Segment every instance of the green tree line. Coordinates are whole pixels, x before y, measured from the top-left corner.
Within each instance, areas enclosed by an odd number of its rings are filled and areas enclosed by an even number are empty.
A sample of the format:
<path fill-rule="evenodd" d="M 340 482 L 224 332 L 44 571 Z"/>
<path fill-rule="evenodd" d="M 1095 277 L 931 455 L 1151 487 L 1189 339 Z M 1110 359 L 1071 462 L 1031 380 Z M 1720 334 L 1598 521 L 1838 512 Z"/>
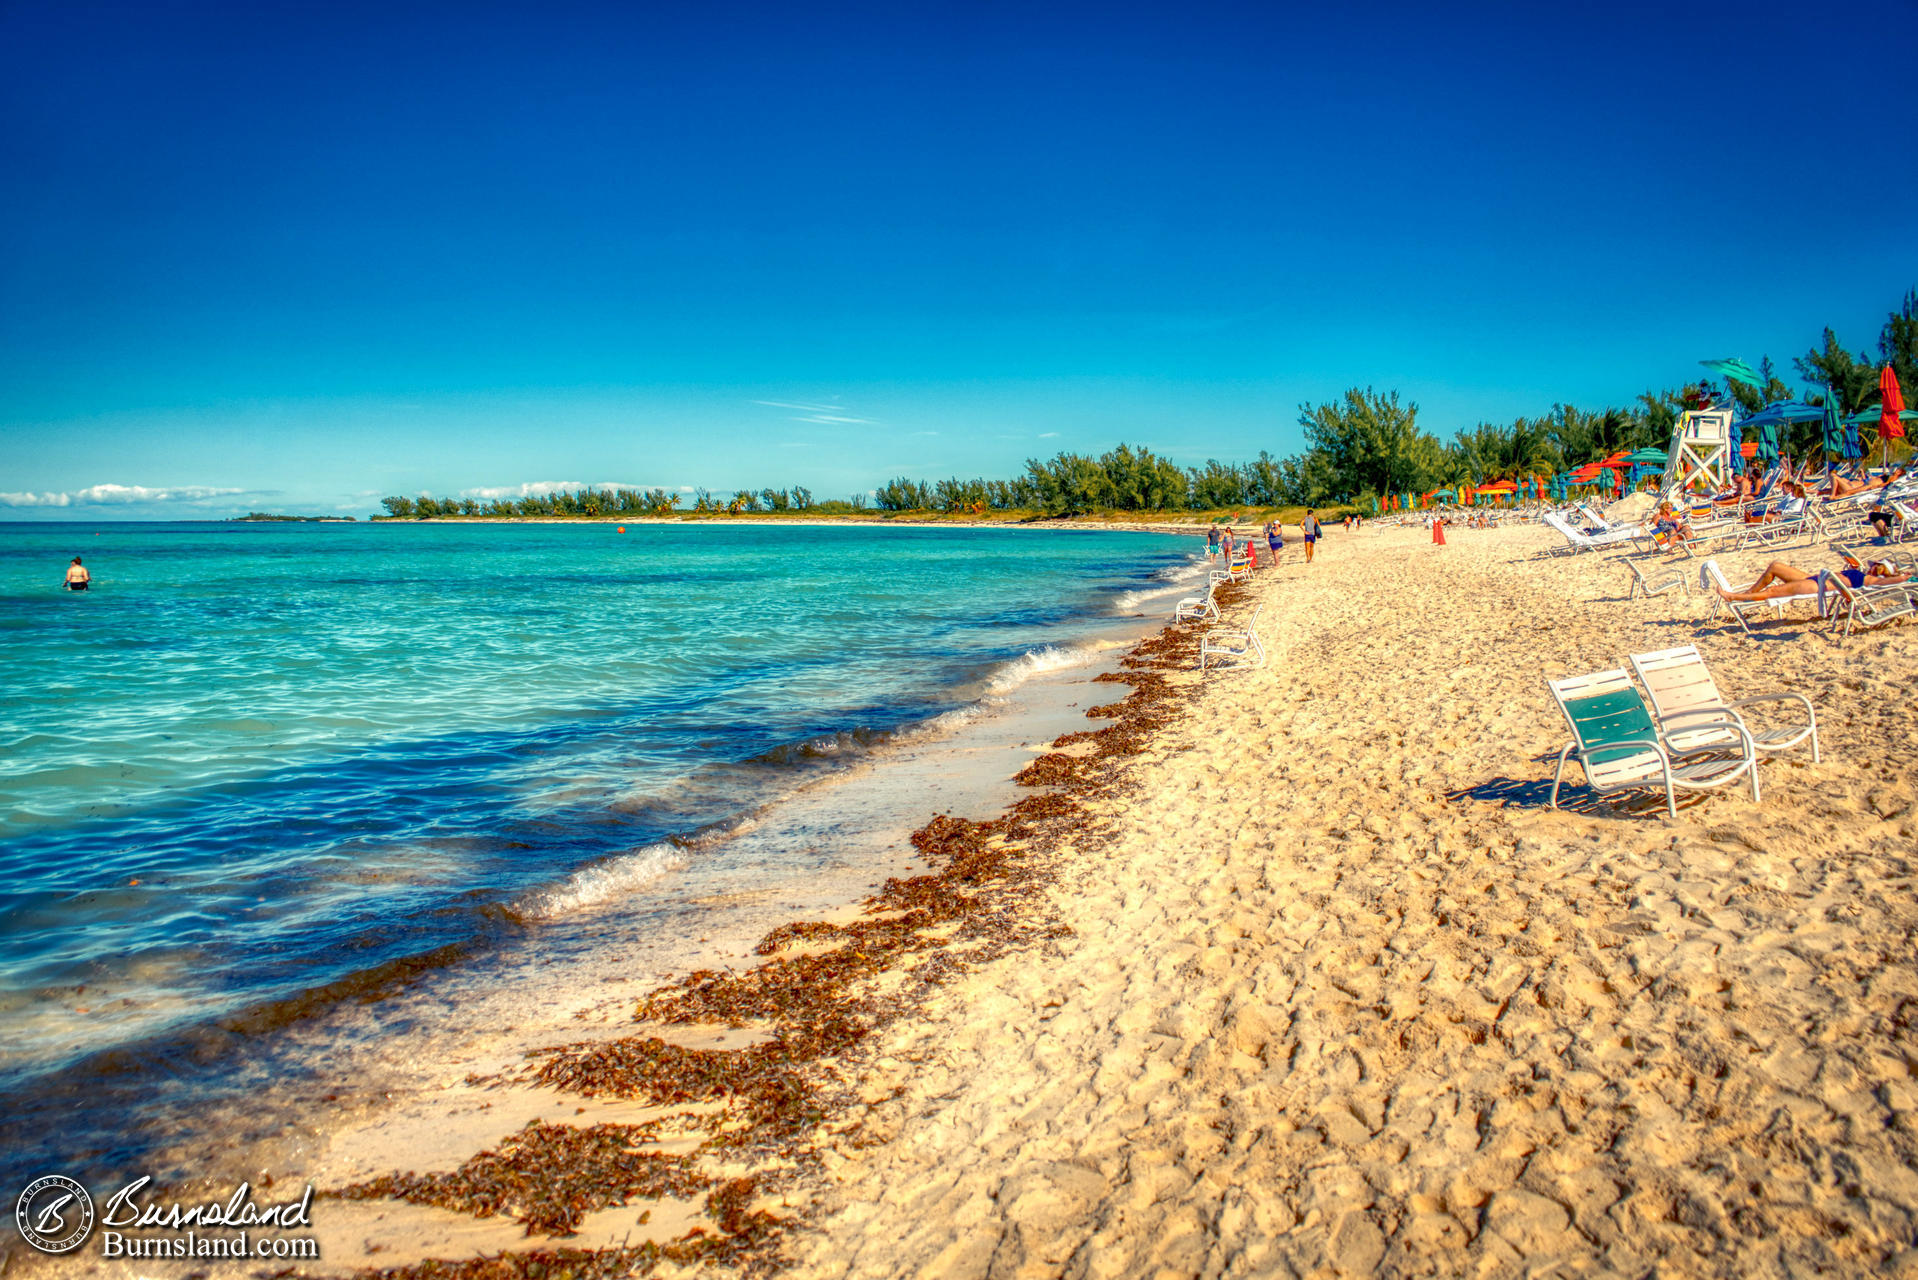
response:
<path fill-rule="evenodd" d="M 1026 462 L 1023 473 L 1008 479 L 892 479 L 873 492 L 870 506 L 889 512 L 1084 514 L 1104 510 L 1143 512 L 1353 504 L 1365 509 L 1381 498 L 1474 482 L 1553 474 L 1625 450 L 1665 446 L 1692 389 L 1646 391 L 1628 404 L 1588 410 L 1557 403 L 1542 415 L 1460 429 L 1449 442 L 1419 428 L 1417 405 L 1369 388 L 1351 388 L 1339 400 L 1299 408 L 1306 448 L 1294 456 L 1181 467 L 1146 447 L 1122 444 L 1098 456 L 1068 452 Z M 836 515 L 867 509 L 868 497 L 818 503 L 804 487 L 723 493 L 695 490 L 689 500 L 663 490 L 593 490 L 494 500 L 387 497 L 383 503 L 391 517 L 472 516 L 514 517 L 660 515 L 675 513 L 809 512 Z M 1891 364 L 1907 394 L 1918 398 L 1918 289 L 1912 289 L 1884 323 L 1876 355 L 1848 349 L 1828 326 L 1820 344 L 1791 362 L 1800 380 L 1818 388 L 1807 397 L 1815 405 L 1831 394 L 1846 415 L 1877 404 L 1879 367 Z M 1728 391 L 1745 414 L 1793 394 L 1768 356 L 1756 365 L 1764 388 L 1728 382 Z M 1796 456 L 1814 456 L 1822 445 L 1820 424 L 1796 423 L 1780 442 Z M 1868 450 L 1878 443 L 1869 426 L 1860 431 Z"/>

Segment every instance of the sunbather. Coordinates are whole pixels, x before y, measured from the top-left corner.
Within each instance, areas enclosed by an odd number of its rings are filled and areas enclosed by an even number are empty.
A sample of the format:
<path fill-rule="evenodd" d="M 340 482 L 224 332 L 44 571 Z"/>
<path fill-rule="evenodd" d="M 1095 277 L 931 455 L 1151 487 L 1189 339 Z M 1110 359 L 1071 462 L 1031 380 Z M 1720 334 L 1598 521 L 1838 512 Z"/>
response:
<path fill-rule="evenodd" d="M 1772 561 L 1750 587 L 1740 591 L 1728 592 L 1714 585 L 1714 589 L 1721 598 L 1729 601 L 1750 602 L 1817 594 L 1817 576 L 1782 561 Z M 1897 584 L 1908 580 L 1912 575 L 1893 571 L 1890 565 L 1877 562 L 1862 563 L 1846 555 L 1847 567 L 1838 572 L 1853 589 Z"/>
<path fill-rule="evenodd" d="M 1873 489 L 1889 487 L 1903 477 L 1907 468 L 1901 465 L 1893 469 L 1887 476 L 1874 479 L 1869 477 L 1854 480 L 1837 474 L 1833 475 L 1827 488 L 1821 492 L 1833 499 L 1840 499 Z"/>
<path fill-rule="evenodd" d="M 1691 529 L 1683 517 L 1679 516 L 1668 501 L 1658 507 L 1651 533 L 1656 538 L 1663 536 L 1669 538 L 1672 545 L 1688 540 L 1693 536 Z"/>
<path fill-rule="evenodd" d="M 1713 588 L 1723 600 L 1739 602 L 1750 602 L 1817 594 L 1817 576 L 1781 561 L 1772 561 L 1751 586 L 1740 591 L 1727 591 L 1712 584 Z"/>

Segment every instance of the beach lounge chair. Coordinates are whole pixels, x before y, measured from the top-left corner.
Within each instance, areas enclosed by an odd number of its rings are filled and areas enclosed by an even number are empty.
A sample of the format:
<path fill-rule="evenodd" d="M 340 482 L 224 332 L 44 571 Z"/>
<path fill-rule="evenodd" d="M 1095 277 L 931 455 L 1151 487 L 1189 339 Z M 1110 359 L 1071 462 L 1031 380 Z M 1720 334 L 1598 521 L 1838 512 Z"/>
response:
<path fill-rule="evenodd" d="M 1855 630 L 1872 628 L 1918 614 L 1918 603 L 1914 603 L 1912 592 L 1905 583 L 1873 588 L 1853 588 L 1840 575 L 1826 571 L 1819 575 L 1821 608 L 1831 619 L 1834 630 L 1839 628 L 1839 619 L 1843 618 L 1842 635 L 1849 637 Z"/>
<path fill-rule="evenodd" d="M 1617 546 L 1640 537 L 1640 531 L 1633 527 L 1611 529 L 1599 534 L 1589 534 L 1574 528 L 1560 516 L 1546 515 L 1545 522 L 1563 537 L 1572 553 Z"/>
<path fill-rule="evenodd" d="M 1700 584 L 1711 595 L 1718 607 L 1730 612 L 1747 636 L 1752 635 L 1750 621 L 1769 609 L 1774 618 L 1782 618 L 1787 608 L 1797 600 L 1812 604 L 1823 612 L 1821 597 L 1807 596 L 1788 597 L 1761 601 L 1727 601 L 1712 591 L 1713 585 L 1728 593 L 1734 590 L 1713 558 L 1702 562 L 1700 573 Z"/>
<path fill-rule="evenodd" d="M 1689 644 L 1669 649 L 1630 656 L 1629 663 L 1649 695 L 1653 709 L 1662 723 L 1685 712 L 1718 711 L 1744 724 L 1757 751 L 1768 754 L 1792 750 L 1809 740 L 1814 764 L 1821 759 L 1814 707 L 1803 694 L 1787 692 L 1758 695 L 1733 701 L 1723 699 L 1697 647 Z M 1684 751 L 1713 745 L 1732 751 L 1740 746 L 1735 736 L 1716 726 L 1695 729 L 1667 728 L 1666 739 L 1673 748 Z M 1804 721 L 1754 729 L 1744 720 L 1743 709 L 1766 703 L 1797 703 L 1804 710 Z"/>
<path fill-rule="evenodd" d="M 1726 786 L 1749 775 L 1754 801 L 1760 799 L 1756 753 L 1749 733 L 1735 717 L 1718 713 L 1687 714 L 1672 718 L 1673 723 L 1688 733 L 1722 729 L 1738 744 L 1739 754 L 1727 757 L 1716 744 L 1694 759 L 1695 751 L 1669 747 L 1627 672 L 1623 668 L 1546 682 L 1572 731 L 1572 740 L 1560 752 L 1549 802 L 1555 809 L 1567 761 L 1579 761 L 1591 790 L 1600 795 L 1623 789 L 1663 789 L 1669 815 L 1676 816 L 1676 790 L 1703 790 Z"/>
<path fill-rule="evenodd" d="M 1802 537 L 1809 541 L 1816 536 L 1821 526 L 1820 519 L 1815 512 L 1808 508 L 1795 516 L 1746 524 L 1742 528 L 1742 535 L 1737 539 L 1735 550 L 1752 546 L 1788 544 Z"/>
<path fill-rule="evenodd" d="M 1641 593 L 1649 598 L 1677 588 L 1682 594 L 1689 594 L 1689 575 L 1686 571 L 1674 569 L 1661 573 L 1654 579 L 1649 579 L 1642 569 L 1633 560 L 1625 559 L 1632 580 L 1627 600 L 1635 598 Z"/>
<path fill-rule="evenodd" d="M 1243 627 L 1219 627 L 1208 630 L 1201 638 L 1200 653 L 1200 668 L 1202 674 L 1222 661 L 1230 661 L 1241 664 L 1248 668 L 1263 667 L 1267 656 L 1256 630 L 1256 624 L 1263 605 L 1255 606 Z"/>
<path fill-rule="evenodd" d="M 1215 621 L 1220 617 L 1215 599 L 1218 582 L 1224 577 L 1215 573 L 1208 578 L 1206 590 L 1202 596 L 1184 598 L 1175 603 L 1174 621 L 1180 621 L 1203 618 Z"/>

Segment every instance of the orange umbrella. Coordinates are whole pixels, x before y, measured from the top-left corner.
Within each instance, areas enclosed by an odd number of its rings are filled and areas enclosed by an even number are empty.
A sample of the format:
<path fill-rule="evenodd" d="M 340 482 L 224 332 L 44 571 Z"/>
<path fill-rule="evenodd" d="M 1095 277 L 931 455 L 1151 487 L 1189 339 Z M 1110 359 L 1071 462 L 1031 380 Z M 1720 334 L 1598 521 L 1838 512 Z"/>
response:
<path fill-rule="evenodd" d="M 1881 438 L 1903 438 L 1906 434 L 1898 415 L 1905 409 L 1901 390 L 1895 370 L 1888 364 L 1882 370 L 1879 383 L 1881 394 L 1881 411 L 1879 433 Z"/>

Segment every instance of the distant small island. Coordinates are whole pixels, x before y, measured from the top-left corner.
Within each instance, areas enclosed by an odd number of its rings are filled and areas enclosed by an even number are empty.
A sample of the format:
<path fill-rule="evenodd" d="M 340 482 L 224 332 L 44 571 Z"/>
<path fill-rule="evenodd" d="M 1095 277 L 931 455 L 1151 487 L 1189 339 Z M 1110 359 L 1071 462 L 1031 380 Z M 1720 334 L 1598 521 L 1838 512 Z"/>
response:
<path fill-rule="evenodd" d="M 348 523 L 355 522 L 355 517 L 302 516 L 257 512 L 251 512 L 244 516 L 231 518 L 227 522 L 235 523 L 248 522 L 288 522 L 311 523 Z"/>

